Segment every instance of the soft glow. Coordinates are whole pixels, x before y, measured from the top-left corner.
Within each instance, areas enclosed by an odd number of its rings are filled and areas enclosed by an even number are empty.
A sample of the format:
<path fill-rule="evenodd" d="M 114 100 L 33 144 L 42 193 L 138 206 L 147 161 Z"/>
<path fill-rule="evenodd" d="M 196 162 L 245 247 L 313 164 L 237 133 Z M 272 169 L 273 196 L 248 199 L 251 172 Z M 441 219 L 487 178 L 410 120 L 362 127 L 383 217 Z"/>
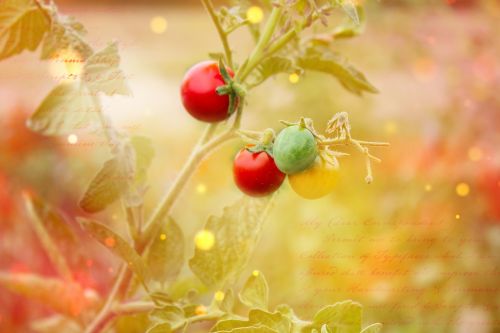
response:
<path fill-rule="evenodd" d="M 165 32 L 167 30 L 168 24 L 167 20 L 164 17 L 160 16 L 155 16 L 157 17 L 153 17 L 150 22 L 150 27 L 151 31 L 157 34 L 161 34 Z"/>
<path fill-rule="evenodd" d="M 70 134 L 67 138 L 68 143 L 74 145 L 72 144 L 76 144 L 78 142 L 78 138 L 77 135 L 73 134 Z"/>
<path fill-rule="evenodd" d="M 164 241 L 165 239 L 166 241 L 166 234 L 162 233 L 160 236 L 160 240 Z"/>
<path fill-rule="evenodd" d="M 297 73 L 293 73 L 289 75 L 289 81 L 293 84 L 295 84 L 299 82 L 300 77 Z"/>
<path fill-rule="evenodd" d="M 220 291 L 217 291 L 214 295 L 214 299 L 217 301 L 223 301 L 223 300 L 225 296 L 224 292 Z"/>
<path fill-rule="evenodd" d="M 387 134 L 391 135 L 396 133 L 398 129 L 397 123 L 393 121 L 387 121 L 384 126 L 384 129 Z"/>
<path fill-rule="evenodd" d="M 456 188 L 456 192 L 458 196 L 464 197 L 468 195 L 470 191 L 470 188 L 468 184 L 463 182 L 462 182 L 458 184 L 457 184 Z"/>
<path fill-rule="evenodd" d="M 214 234 L 211 231 L 207 230 L 201 230 L 196 234 L 195 239 L 195 244 L 198 249 L 205 251 L 209 250 L 214 246 L 215 240 Z"/>
<path fill-rule="evenodd" d="M 114 238 L 112 237 L 107 237 L 105 240 L 105 245 L 111 248 L 114 247 L 116 242 Z"/>
<path fill-rule="evenodd" d="M 252 273 L 252 274 L 254 277 L 258 277 L 260 273 L 259 272 L 258 270 L 254 270 Z"/>
<path fill-rule="evenodd" d="M 71 81 L 75 81 L 81 73 L 83 69 L 84 60 L 78 52 L 71 49 L 66 49 L 59 52 L 53 56 L 49 66 L 49 71 L 51 76 L 57 80 L 65 82 Z"/>
<path fill-rule="evenodd" d="M 460 214 L 456 214 L 455 217 L 457 220 L 461 218 Z"/>
<path fill-rule="evenodd" d="M 207 189 L 206 185 L 202 183 L 201 183 L 196 186 L 196 192 L 200 194 L 202 194 L 206 193 Z"/>
<path fill-rule="evenodd" d="M 206 307 L 204 305 L 200 305 L 195 308 L 195 314 L 198 315 L 203 315 L 207 313 Z"/>
<path fill-rule="evenodd" d="M 425 187 L 425 191 L 429 192 L 432 191 L 432 185 L 430 184 L 426 184 Z"/>
<path fill-rule="evenodd" d="M 471 161 L 480 161 L 483 156 L 482 150 L 480 148 L 476 147 L 471 147 L 468 151 L 468 156 Z"/>
<path fill-rule="evenodd" d="M 250 23 L 255 24 L 260 23 L 263 19 L 264 15 L 262 10 L 260 7 L 256 6 L 251 6 L 247 11 L 246 15 L 247 19 Z"/>

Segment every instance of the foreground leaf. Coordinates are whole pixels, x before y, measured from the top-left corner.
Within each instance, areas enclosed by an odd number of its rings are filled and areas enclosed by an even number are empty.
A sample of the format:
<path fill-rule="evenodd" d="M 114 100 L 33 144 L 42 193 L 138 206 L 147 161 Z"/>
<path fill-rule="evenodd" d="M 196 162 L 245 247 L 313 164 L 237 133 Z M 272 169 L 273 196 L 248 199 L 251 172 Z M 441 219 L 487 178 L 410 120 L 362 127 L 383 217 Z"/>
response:
<path fill-rule="evenodd" d="M 184 236 L 181 229 L 172 218 L 168 218 L 166 223 L 162 223 L 162 226 L 159 232 L 155 237 L 145 257 L 145 260 L 150 270 L 152 279 L 162 283 L 174 281 L 180 272 L 181 269 L 184 262 L 184 251 L 185 247 Z"/>
<path fill-rule="evenodd" d="M 191 269 L 198 278 L 206 285 L 212 287 L 222 286 L 226 281 L 234 281 L 239 275 L 243 269 L 254 249 L 257 242 L 263 225 L 263 221 L 267 214 L 268 203 L 270 202 L 270 198 L 258 198 L 244 197 L 231 206 L 225 208 L 222 216 L 218 217 L 210 216 L 204 228 L 213 234 L 215 241 L 213 247 L 207 250 L 196 248 L 194 257 L 190 259 L 189 264 Z"/>
<path fill-rule="evenodd" d="M 254 271 L 248 279 L 240 292 L 239 297 L 242 303 L 246 305 L 251 308 L 268 309 L 268 304 L 269 290 L 267 282 L 264 277 L 262 273 L 258 271 Z"/>
<path fill-rule="evenodd" d="M 149 328 L 145 333 L 168 333 L 172 332 L 171 327 L 169 323 L 159 323 L 161 324 L 156 324 Z"/>
<path fill-rule="evenodd" d="M 135 156 L 135 183 L 145 183 L 147 176 L 147 172 L 152 162 L 155 155 L 155 152 L 150 138 L 142 136 L 134 136 L 130 138 L 130 142 L 134 150 Z"/>
<path fill-rule="evenodd" d="M 358 303 L 348 300 L 347 301 L 339 302 L 332 305 L 329 305 L 323 308 L 316 313 L 313 319 L 313 323 L 311 327 L 316 329 L 319 331 L 325 323 L 333 332 L 344 333 L 358 333 L 361 331 L 362 319 L 362 306 Z"/>
<path fill-rule="evenodd" d="M 103 166 L 91 182 L 79 203 L 80 207 L 85 211 L 89 213 L 95 213 L 101 211 L 121 197 L 126 192 L 129 187 L 131 178 L 133 178 L 125 163 L 119 158 L 115 156 L 111 159 L 105 162 Z"/>
<path fill-rule="evenodd" d="M 145 263 L 135 250 L 120 236 L 106 226 L 98 222 L 91 220 L 80 218 L 76 219 L 88 233 L 93 236 L 96 240 L 107 248 L 116 255 L 122 259 L 128 264 L 130 268 L 137 276 L 142 283 L 147 283 L 150 277 Z"/>
<path fill-rule="evenodd" d="M 35 5 L 35 1 L 31 0 L 3 0 L 0 4 L 0 60 L 7 58 L 20 53 L 25 50 L 35 51 L 49 27 L 49 20 L 46 16 L 45 12 Z"/>
<path fill-rule="evenodd" d="M 82 88 L 76 81 L 71 83 L 64 83 L 55 87 L 45 98 L 32 116 L 28 119 L 28 127 L 35 131 L 45 135 L 63 135 L 72 133 L 76 130 L 94 124 L 98 121 L 97 112 L 91 96 L 89 95 L 87 90 Z"/>
<path fill-rule="evenodd" d="M 83 80 L 91 92 L 95 94 L 102 92 L 110 96 L 115 94 L 126 95 L 130 95 L 131 92 L 126 82 L 124 73 L 119 69 L 120 59 L 116 43 L 110 43 L 107 47 L 91 56 L 84 65 L 82 76 Z"/>
<path fill-rule="evenodd" d="M 51 278 L 42 277 L 37 275 L 22 273 L 10 273 L 0 272 L 0 284 L 6 288 L 23 296 L 37 301 L 47 306 L 60 313 L 73 317 L 80 315 L 84 309 L 94 306 L 91 302 L 85 298 L 84 291 L 80 285 L 71 281 L 67 281 Z"/>
<path fill-rule="evenodd" d="M 277 57 L 272 57 L 265 60 L 256 68 L 255 73 L 249 80 L 248 84 L 251 88 L 259 85 L 269 78 L 281 73 L 293 73 L 296 69 L 291 59 L 284 57 L 279 57 L 275 56 Z"/>

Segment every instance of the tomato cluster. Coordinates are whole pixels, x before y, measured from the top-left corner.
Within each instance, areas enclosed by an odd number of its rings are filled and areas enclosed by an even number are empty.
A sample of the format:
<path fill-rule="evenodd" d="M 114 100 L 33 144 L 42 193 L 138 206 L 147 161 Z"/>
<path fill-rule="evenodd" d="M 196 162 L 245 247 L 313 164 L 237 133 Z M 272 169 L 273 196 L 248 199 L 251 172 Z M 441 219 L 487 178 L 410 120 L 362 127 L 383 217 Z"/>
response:
<path fill-rule="evenodd" d="M 308 199 L 317 199 L 330 193 L 334 188 L 337 182 L 338 174 L 337 168 L 324 160 L 318 152 L 316 140 L 311 131 L 298 125 L 292 125 L 281 131 L 272 145 L 272 152 L 267 149 L 258 150 L 252 147 L 252 152 L 245 148 L 236 155 L 233 168 L 235 183 L 242 192 L 252 196 L 265 196 L 277 190 L 283 182 L 286 175 L 293 190 L 302 197 Z"/>

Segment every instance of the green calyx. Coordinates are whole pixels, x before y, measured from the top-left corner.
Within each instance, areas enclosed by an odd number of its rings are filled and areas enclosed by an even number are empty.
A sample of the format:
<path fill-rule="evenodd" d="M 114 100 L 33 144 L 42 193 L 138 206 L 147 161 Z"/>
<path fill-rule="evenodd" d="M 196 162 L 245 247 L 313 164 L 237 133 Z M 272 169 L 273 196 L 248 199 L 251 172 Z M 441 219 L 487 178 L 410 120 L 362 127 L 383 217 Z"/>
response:
<path fill-rule="evenodd" d="M 249 152 L 256 153 L 264 151 L 273 158 L 273 144 L 275 136 L 274 132 L 270 127 L 262 132 L 262 135 L 260 139 L 254 146 L 248 147 L 246 148 Z"/>
<path fill-rule="evenodd" d="M 238 106 L 238 102 L 240 98 L 243 98 L 246 94 L 246 90 L 244 86 L 234 81 L 232 77 L 229 74 L 221 58 L 219 61 L 219 70 L 222 77 L 226 85 L 221 86 L 216 89 L 216 93 L 219 95 L 228 95 L 229 99 L 228 114 L 230 115 L 235 112 Z"/>

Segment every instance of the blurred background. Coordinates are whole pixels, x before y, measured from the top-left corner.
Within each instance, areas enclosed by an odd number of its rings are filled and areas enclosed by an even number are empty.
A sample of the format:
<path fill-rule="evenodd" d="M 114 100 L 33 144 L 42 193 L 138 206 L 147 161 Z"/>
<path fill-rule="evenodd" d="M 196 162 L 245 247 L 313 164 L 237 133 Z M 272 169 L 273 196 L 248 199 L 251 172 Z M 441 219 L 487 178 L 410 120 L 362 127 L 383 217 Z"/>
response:
<path fill-rule="evenodd" d="M 243 119 L 243 128 L 258 130 L 270 127 L 280 130 L 279 119 L 294 120 L 301 116 L 312 117 L 320 130 L 335 112 L 349 111 L 354 138 L 390 142 L 392 147 L 372 150 L 383 162 L 374 166 L 374 183 L 366 186 L 363 159 L 355 153 L 341 160 L 341 181 L 335 193 L 314 202 L 299 198 L 285 182 L 276 200 L 259 246 L 248 267 L 248 273 L 257 268 L 266 275 L 271 289 L 271 304 L 289 303 L 301 317 L 309 317 L 321 306 L 349 298 L 363 303 L 366 322 L 384 322 L 384 332 L 445 332 L 478 333 L 500 332 L 500 94 L 500 2 L 496 0 L 388 0 L 368 3 L 366 32 L 355 40 L 338 41 L 337 48 L 379 89 L 381 94 L 359 97 L 344 91 L 334 78 L 319 74 L 306 74 L 293 84 L 285 74 L 252 91 Z M 98 49 L 113 39 L 119 42 L 123 68 L 135 96 L 104 98 L 105 113 L 121 130 L 152 137 L 157 154 L 149 174 L 151 187 L 147 195 L 147 213 L 175 177 L 204 127 L 182 110 L 178 88 L 186 68 L 222 49 L 211 22 L 198 1 L 74 1 L 56 1 L 62 12 L 76 16 L 88 29 L 88 40 Z M 24 128 L 25 121 L 64 73 L 78 72 L 80 64 L 67 64 L 57 59 L 40 63 L 36 54 L 23 53 L 0 63 L 0 270 L 55 274 L 29 224 L 21 202 L 21 191 L 30 190 L 61 209 L 78 231 L 72 217 L 82 214 L 76 203 L 108 153 L 99 134 L 76 133 L 74 138 L 44 138 Z M 242 144 L 237 139 L 218 150 L 202 164 L 176 204 L 173 215 L 185 233 L 191 257 L 193 236 L 211 214 L 220 214 L 223 207 L 241 196 L 232 180 L 232 159 Z M 113 281 L 119 263 L 105 250 L 82 234 L 82 248 L 74 251 L 72 267 L 79 282 L 104 294 Z M 44 315 L 46 309 L 0 288 L 0 325 L 2 332 L 30 332 L 29 322 Z M 230 38 L 239 60 L 252 49 L 251 39 L 243 30 Z M 108 223 L 123 227 L 121 210 L 117 207 L 97 217 Z M 186 283 L 196 285 L 185 268 Z M 136 332 L 129 324 L 123 332 Z"/>

